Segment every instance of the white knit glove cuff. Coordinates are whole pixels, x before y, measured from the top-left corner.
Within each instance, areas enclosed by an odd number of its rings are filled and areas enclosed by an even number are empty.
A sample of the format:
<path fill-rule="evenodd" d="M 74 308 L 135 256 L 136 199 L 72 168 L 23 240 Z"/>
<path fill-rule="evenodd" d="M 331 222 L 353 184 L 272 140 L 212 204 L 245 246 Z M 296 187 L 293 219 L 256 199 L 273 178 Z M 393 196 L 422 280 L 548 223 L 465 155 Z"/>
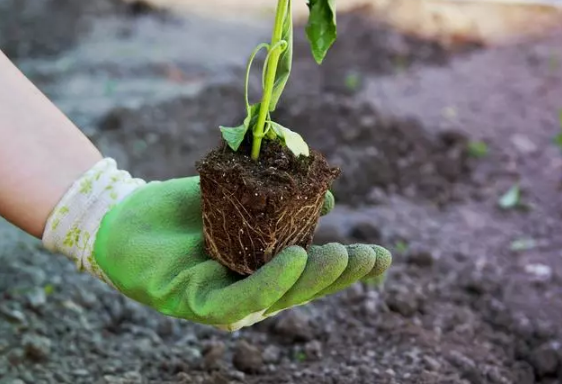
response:
<path fill-rule="evenodd" d="M 45 247 L 50 251 L 64 254 L 75 262 L 79 270 L 87 271 L 107 282 L 106 278 L 95 262 L 92 257 L 94 244 L 102 219 L 108 211 L 139 187 L 147 184 L 144 180 L 132 178 L 128 172 L 119 170 L 115 161 L 110 158 L 105 158 L 99 162 L 77 180 L 66 193 L 52 212 L 47 222 L 42 241 Z"/>

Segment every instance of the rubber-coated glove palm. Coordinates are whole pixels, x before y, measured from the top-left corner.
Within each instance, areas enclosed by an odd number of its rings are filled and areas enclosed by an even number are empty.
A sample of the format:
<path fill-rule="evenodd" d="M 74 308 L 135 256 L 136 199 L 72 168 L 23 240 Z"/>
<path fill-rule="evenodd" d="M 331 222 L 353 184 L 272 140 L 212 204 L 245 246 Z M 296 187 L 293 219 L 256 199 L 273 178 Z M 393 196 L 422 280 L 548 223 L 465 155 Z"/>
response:
<path fill-rule="evenodd" d="M 357 245 L 345 247 L 339 244 L 331 244 L 321 247 L 311 247 L 308 254 L 302 247 L 289 247 L 249 277 L 240 276 L 207 256 L 204 250 L 200 200 L 199 177 L 191 177 L 141 185 L 108 210 L 104 215 L 96 232 L 91 253 L 83 264 L 88 265 L 88 269 L 128 297 L 153 308 L 164 314 L 230 330 L 235 330 L 252 324 L 280 311 L 344 289 L 367 275 L 381 275 L 392 262 L 389 252 L 378 246 Z M 333 206 L 333 197 L 329 193 L 323 214 L 328 213 Z"/>

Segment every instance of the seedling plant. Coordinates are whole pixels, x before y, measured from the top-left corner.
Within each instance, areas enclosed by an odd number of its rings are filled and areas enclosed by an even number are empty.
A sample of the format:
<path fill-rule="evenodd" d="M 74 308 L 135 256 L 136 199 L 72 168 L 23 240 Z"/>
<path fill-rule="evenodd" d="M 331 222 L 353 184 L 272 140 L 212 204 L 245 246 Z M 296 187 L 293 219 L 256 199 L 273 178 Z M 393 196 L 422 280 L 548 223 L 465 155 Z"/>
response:
<path fill-rule="evenodd" d="M 320 215 L 326 193 L 335 179 L 339 176 L 339 169 L 330 167 L 323 155 L 309 148 L 301 135 L 273 120 L 272 114 L 276 109 L 290 76 L 293 57 L 293 23 L 292 0 L 278 0 L 272 34 L 270 43 L 262 43 L 253 50 L 247 63 L 245 83 L 245 118 L 239 126 L 229 127 L 221 126 L 222 144 L 197 163 L 201 184 L 203 215 L 203 224 L 206 248 L 210 256 L 240 274 L 249 275 L 266 263 L 287 246 L 298 245 L 307 248 L 312 242 L 312 237 Z M 321 64 L 337 36 L 335 0 L 308 0 L 309 18 L 305 29 L 313 57 L 317 63 Z M 261 79 L 263 91 L 260 102 L 249 104 L 249 81 L 252 65 L 256 57 L 262 50 L 266 52 Z"/>
<path fill-rule="evenodd" d="M 222 136 L 232 150 L 237 151 L 248 133 L 252 133 L 252 147 L 251 156 L 254 161 L 258 160 L 263 139 L 278 140 L 288 147 L 297 156 L 309 156 L 309 148 L 300 135 L 272 120 L 271 114 L 276 108 L 290 76 L 293 57 L 293 17 L 291 0 L 279 0 L 277 7 L 271 42 L 258 45 L 251 54 L 247 67 L 246 74 L 245 100 L 247 115 L 243 123 L 237 127 L 221 127 Z M 308 5 L 310 13 L 306 31 L 313 56 L 317 63 L 321 64 L 337 36 L 335 0 L 309 0 Z M 263 94 L 261 102 L 251 105 L 249 101 L 249 80 L 252 63 L 257 55 L 261 50 L 266 50 L 267 54 L 264 64 L 262 79 Z"/>

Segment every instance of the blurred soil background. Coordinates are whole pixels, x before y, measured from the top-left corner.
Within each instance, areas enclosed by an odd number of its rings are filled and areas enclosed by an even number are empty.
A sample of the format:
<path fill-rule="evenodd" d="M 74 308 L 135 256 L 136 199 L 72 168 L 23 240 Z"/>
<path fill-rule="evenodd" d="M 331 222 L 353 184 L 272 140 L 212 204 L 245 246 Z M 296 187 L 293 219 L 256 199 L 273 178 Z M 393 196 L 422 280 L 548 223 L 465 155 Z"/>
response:
<path fill-rule="evenodd" d="M 484 4 L 473 1 L 373 1 L 369 4 L 340 0 L 339 39 L 320 68 L 311 58 L 301 24 L 296 31 L 294 70 L 276 119 L 302 135 L 343 170 L 343 175 L 334 187 L 339 207 L 320 224 L 315 242 L 374 242 L 391 248 L 396 259 L 383 288 L 361 283 L 337 295 L 286 312 L 253 327 L 231 334 L 183 321 L 167 318 L 125 299 L 91 277 L 77 273 L 73 264 L 62 256 L 48 254 L 37 241 L 0 221 L 0 384 L 86 383 L 107 384 L 167 383 L 200 384 L 246 383 L 251 384 L 391 384 L 480 384 L 553 384 L 562 382 L 562 144 L 559 114 L 562 104 L 562 38 L 559 9 L 543 5 Z M 193 175 L 195 162 L 219 142 L 218 125 L 237 124 L 243 116 L 243 70 L 250 51 L 270 34 L 274 1 L 221 1 L 21 0 L 0 0 L 0 48 L 109 156 L 136 175 L 152 180 Z M 304 2 L 295 1 L 299 15 L 306 15 Z M 252 93 L 259 94 L 257 76 Z"/>

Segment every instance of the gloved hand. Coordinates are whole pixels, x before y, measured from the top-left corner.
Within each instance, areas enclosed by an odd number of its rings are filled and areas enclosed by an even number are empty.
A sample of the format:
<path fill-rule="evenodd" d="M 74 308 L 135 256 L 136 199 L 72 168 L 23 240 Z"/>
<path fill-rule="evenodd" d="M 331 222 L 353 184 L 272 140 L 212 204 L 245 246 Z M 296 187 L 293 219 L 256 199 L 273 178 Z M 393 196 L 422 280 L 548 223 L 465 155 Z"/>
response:
<path fill-rule="evenodd" d="M 119 171 L 113 159 L 104 159 L 75 182 L 51 214 L 42 240 L 48 250 L 65 254 L 75 261 L 79 269 L 88 271 L 127 296 L 164 314 L 232 331 L 258 322 L 283 310 L 344 289 L 364 277 L 381 275 L 391 264 L 391 254 L 382 247 L 363 245 L 344 246 L 340 244 L 310 247 L 308 254 L 303 248 L 295 246 L 287 248 L 251 276 L 245 277 L 238 275 L 207 256 L 204 250 L 200 198 L 199 177 L 193 177 L 148 183 L 139 179 L 133 179 L 127 172 Z M 333 207 L 333 195 L 327 194 L 324 215 Z"/>

